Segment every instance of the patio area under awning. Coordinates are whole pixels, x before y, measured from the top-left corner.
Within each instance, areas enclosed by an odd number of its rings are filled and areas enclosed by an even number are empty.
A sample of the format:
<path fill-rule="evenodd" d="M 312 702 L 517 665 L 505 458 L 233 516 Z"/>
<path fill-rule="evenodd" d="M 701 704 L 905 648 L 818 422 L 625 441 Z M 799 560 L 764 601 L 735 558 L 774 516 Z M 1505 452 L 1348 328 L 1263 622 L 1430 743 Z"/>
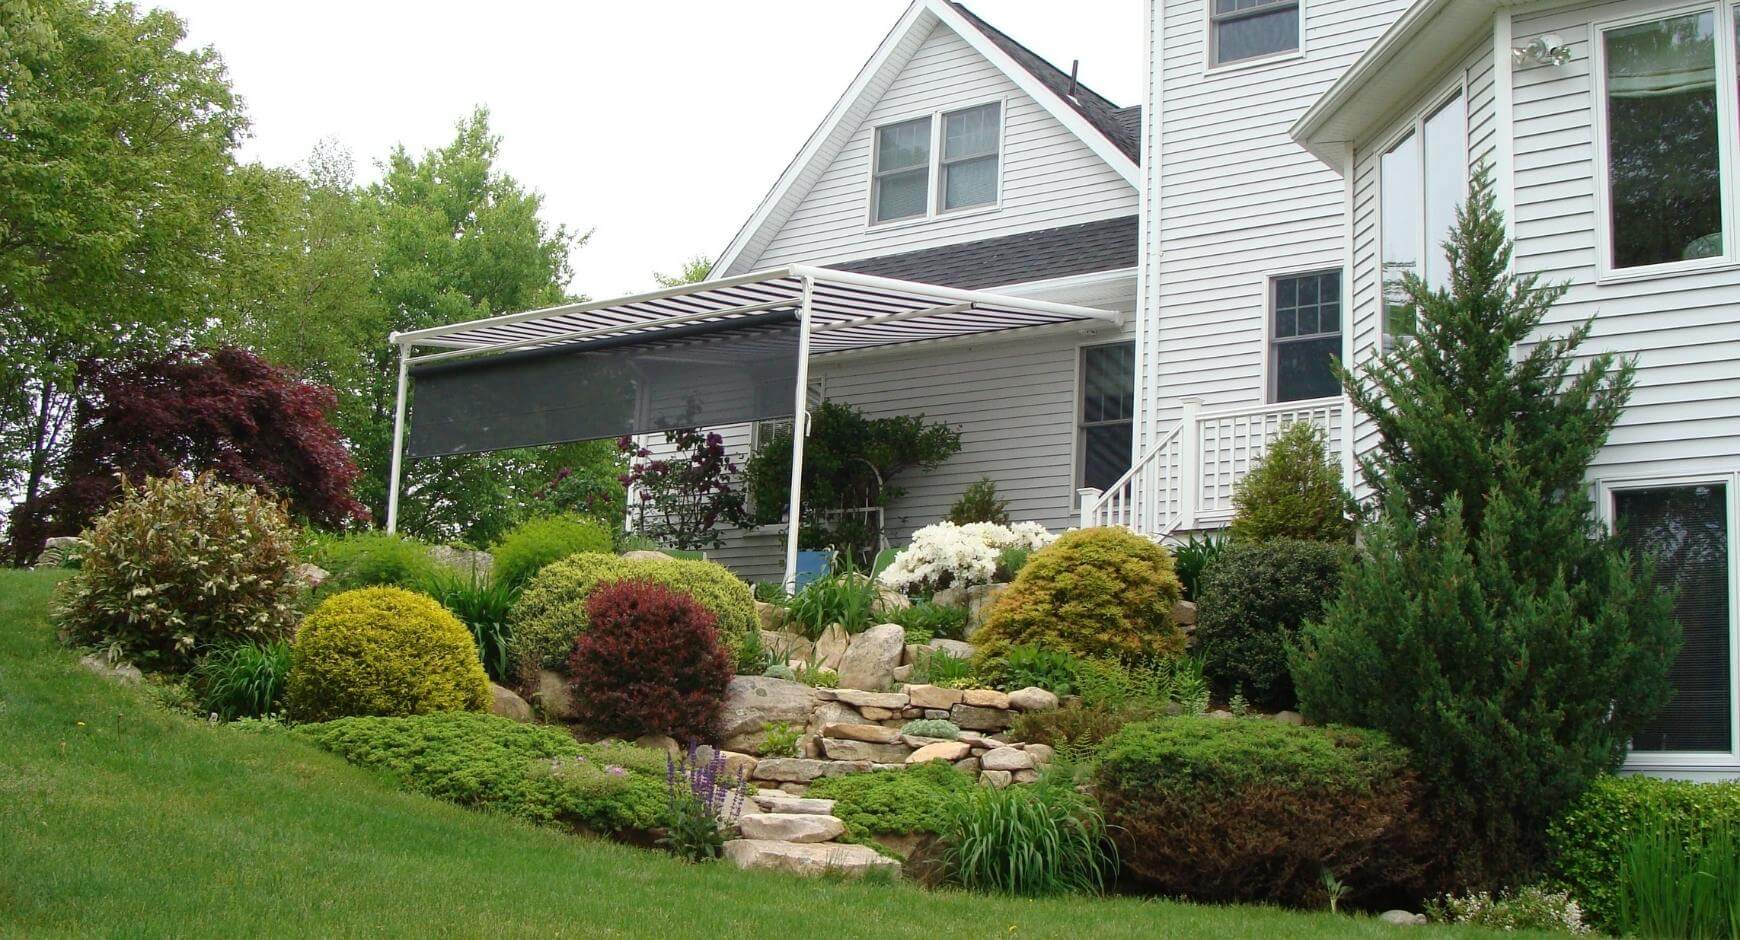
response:
<path fill-rule="evenodd" d="M 400 350 L 387 527 L 396 530 L 402 460 L 641 434 L 694 426 L 718 426 L 805 414 L 810 359 L 816 355 L 1072 324 L 1085 328 L 1122 322 L 1120 312 L 803 266 L 790 266 L 609 300 L 572 304 L 399 333 L 389 338 Z M 796 572 L 804 434 L 793 439 L 785 579 L 789 587 Z M 418 388 L 407 448 L 408 391 L 414 383 Z"/>

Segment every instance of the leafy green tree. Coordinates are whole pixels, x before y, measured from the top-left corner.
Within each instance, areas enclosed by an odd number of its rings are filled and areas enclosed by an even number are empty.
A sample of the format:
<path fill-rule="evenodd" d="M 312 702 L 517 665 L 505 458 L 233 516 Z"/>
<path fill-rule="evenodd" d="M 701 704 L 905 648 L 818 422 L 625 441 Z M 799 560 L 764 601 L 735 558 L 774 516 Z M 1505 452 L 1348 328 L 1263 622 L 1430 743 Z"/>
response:
<path fill-rule="evenodd" d="M 662 287 L 674 287 L 706 281 L 710 275 L 712 268 L 712 261 L 704 256 L 695 256 L 685 262 L 675 274 L 654 273 L 653 278 Z"/>
<path fill-rule="evenodd" d="M 1634 364 L 1600 353 L 1576 365 L 1589 322 L 1555 338 L 1537 330 L 1564 289 L 1508 272 L 1510 249 L 1486 172 L 1480 173 L 1448 244 L 1453 284 L 1444 292 L 1406 275 L 1401 288 L 1417 313 L 1418 335 L 1342 381 L 1379 433 L 1377 451 L 1362 463 L 1382 508 L 1363 534 L 1363 551 L 1320 621 L 1306 626 L 1290 660 L 1302 711 L 1319 721 L 1376 727 L 1409 747 L 1428 785 L 1444 852 L 1440 873 L 1447 882 L 1490 886 L 1524 874 L 1538 859 L 1546 824 L 1596 777 L 1621 762 L 1628 742 L 1670 696 L 1667 671 L 1678 644 L 1678 630 L 1651 577 L 1597 525 L 1584 473 L 1617 420 L 1632 388 Z"/>
<path fill-rule="evenodd" d="M 54 469 L 72 408 L 78 362 L 123 348 L 159 348 L 193 338 L 203 324 L 187 312 L 201 307 L 233 241 L 230 207 L 234 148 L 247 123 L 218 56 L 210 47 L 183 48 L 184 24 L 170 12 L 81 0 L 0 1 L 0 377 L 0 492 L 36 496 Z"/>

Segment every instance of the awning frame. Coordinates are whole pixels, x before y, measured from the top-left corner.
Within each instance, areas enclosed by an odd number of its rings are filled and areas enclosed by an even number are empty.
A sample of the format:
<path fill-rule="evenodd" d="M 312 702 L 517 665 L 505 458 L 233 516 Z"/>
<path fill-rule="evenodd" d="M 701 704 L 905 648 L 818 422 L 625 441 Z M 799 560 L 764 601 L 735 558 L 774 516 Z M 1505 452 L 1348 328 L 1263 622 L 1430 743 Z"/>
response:
<path fill-rule="evenodd" d="M 823 343 L 831 353 L 1075 323 L 1085 326 L 1122 325 L 1122 312 L 913 282 L 804 265 L 794 265 L 607 300 L 558 306 L 391 334 L 388 340 L 399 348 L 386 530 L 396 532 L 403 465 L 410 369 L 415 364 L 482 358 L 515 350 L 568 345 L 610 337 L 643 335 L 650 343 L 666 330 L 711 320 L 726 322 L 770 311 L 796 309 L 799 326 L 793 412 L 795 433 L 793 439 L 784 581 L 788 591 L 795 587 L 804 449 L 810 426 L 807 392 L 809 366 L 818 337 L 838 337 Z M 741 303 L 743 293 L 780 295 Z M 818 286 L 831 292 L 826 299 L 818 299 Z M 437 350 L 418 354 L 418 346 Z"/>

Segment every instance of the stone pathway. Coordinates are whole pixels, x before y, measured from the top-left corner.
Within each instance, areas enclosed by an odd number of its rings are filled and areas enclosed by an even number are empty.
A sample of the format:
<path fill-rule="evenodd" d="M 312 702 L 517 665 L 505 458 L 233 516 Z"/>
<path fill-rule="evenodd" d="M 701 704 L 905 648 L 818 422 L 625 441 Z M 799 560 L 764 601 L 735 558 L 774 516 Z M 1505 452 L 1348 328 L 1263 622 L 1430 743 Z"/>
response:
<path fill-rule="evenodd" d="M 819 875 L 830 872 L 856 877 L 873 870 L 889 870 L 897 875 L 901 864 L 866 846 L 839 842 L 845 831 L 844 823 L 833 814 L 834 800 L 795 797 L 775 791 L 752 796 L 756 811 L 742 813 L 737 822 L 742 837 L 725 843 L 725 857 L 739 868 L 781 871 L 805 875 Z"/>

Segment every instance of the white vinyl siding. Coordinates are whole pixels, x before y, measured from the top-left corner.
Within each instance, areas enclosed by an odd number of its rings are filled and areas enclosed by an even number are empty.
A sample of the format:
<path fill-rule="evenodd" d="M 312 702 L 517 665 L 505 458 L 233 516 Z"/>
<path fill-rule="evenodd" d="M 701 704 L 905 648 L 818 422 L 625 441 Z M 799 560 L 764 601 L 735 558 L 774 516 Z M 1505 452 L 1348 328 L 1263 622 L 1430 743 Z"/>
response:
<path fill-rule="evenodd" d="M 748 251 L 733 264 L 731 273 L 794 263 L 824 263 L 901 252 L 1135 214 L 1138 192 L 1087 145 L 945 25 L 938 25 L 919 43 L 903 67 L 761 251 Z M 880 225 L 870 224 L 869 204 L 874 128 L 887 124 L 981 105 L 1001 101 L 1002 136 L 995 166 L 1000 185 L 996 201 L 926 218 Z M 933 186 L 932 205 L 940 203 Z"/>

